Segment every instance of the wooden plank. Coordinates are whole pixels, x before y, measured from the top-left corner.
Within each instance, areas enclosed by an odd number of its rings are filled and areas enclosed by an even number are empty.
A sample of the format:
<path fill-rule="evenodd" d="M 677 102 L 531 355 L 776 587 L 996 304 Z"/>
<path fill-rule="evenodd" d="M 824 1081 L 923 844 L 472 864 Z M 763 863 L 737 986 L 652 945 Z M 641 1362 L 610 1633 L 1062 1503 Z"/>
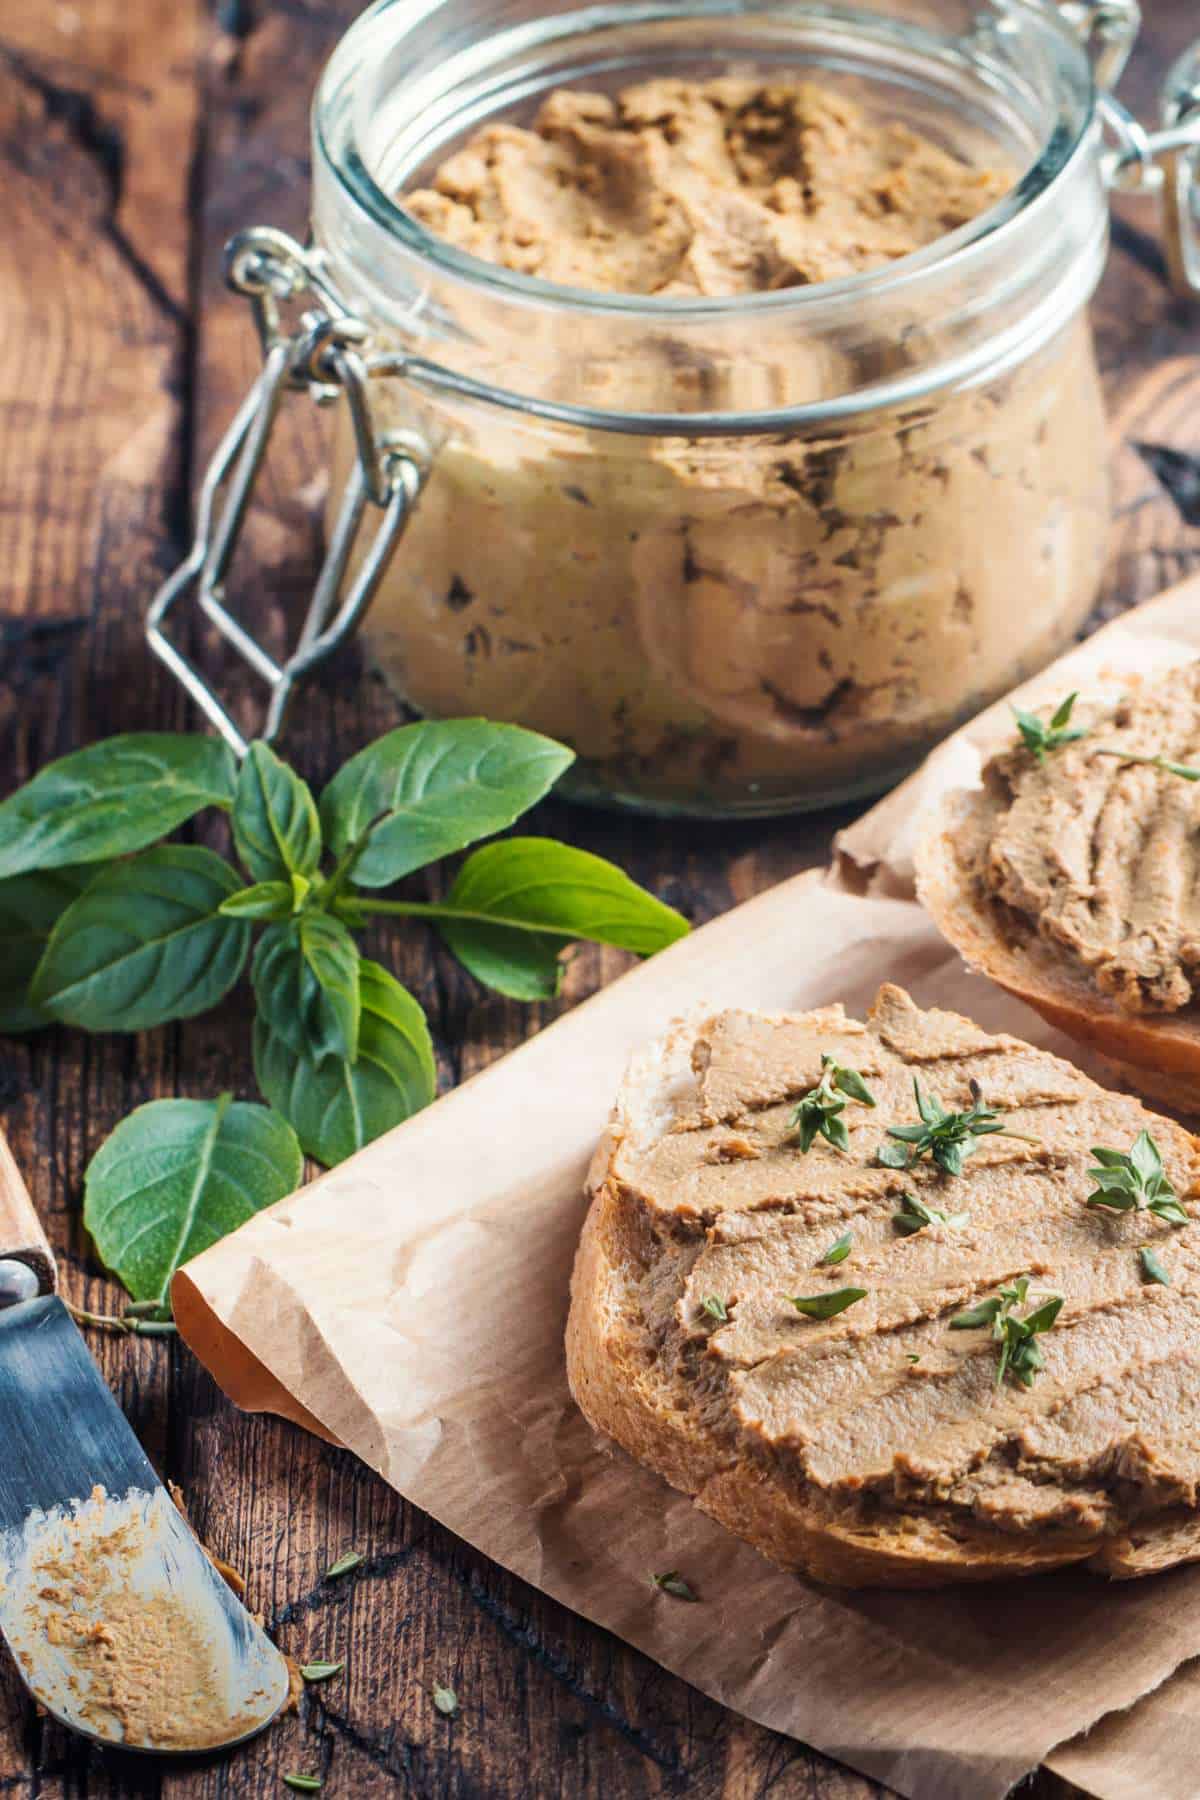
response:
<path fill-rule="evenodd" d="M 141 652 L 139 611 L 157 575 L 183 547 L 187 486 L 256 364 L 242 309 L 220 287 L 219 245 L 234 228 L 259 221 L 304 230 L 307 102 L 319 63 L 354 10 L 352 0 L 222 7 L 231 32 L 203 19 L 198 0 L 93 0 L 89 8 L 35 9 L 1 28 L 0 115 L 12 219 L 0 260 L 0 547 L 0 781 L 5 789 L 75 740 L 188 717 Z M 95 1342 L 105 1369 L 159 1464 L 183 1483 L 204 1536 L 251 1575 L 253 1599 L 296 1655 L 349 1659 L 346 1677 L 306 1696 L 302 1713 L 230 1762 L 172 1776 L 177 1796 L 274 1794 L 286 1769 L 323 1771 L 330 1795 L 449 1794 L 800 1796 L 856 1800 L 880 1790 L 799 1746 L 737 1719 L 456 1542 L 343 1455 L 274 1420 L 239 1418 L 184 1353 L 159 1344 Z M 0 1042 L 0 1102 L 22 1164 L 50 1221 L 72 1297 L 102 1307 L 115 1291 L 95 1275 L 75 1214 L 83 1167 L 106 1131 L 132 1104 L 162 1092 L 252 1091 L 246 998 L 239 995 L 207 1019 L 124 1043 L 57 1033 L 22 1045 Z M 1200 451 L 1195 320 L 1165 301 L 1144 203 L 1132 203 L 1095 313 L 1115 418 L 1119 511 L 1106 611 L 1153 591 L 1195 561 L 1199 541 L 1133 441 Z M 547 807 L 540 825 L 618 859 L 700 919 L 824 856 L 831 819 L 696 830 Z M 309 579 L 318 535 L 320 434 L 308 419 L 286 437 L 250 531 L 256 616 L 279 641 Z M 444 1082 L 473 1072 L 551 1014 L 484 996 L 417 931 L 377 934 L 373 949 L 416 989 L 431 1016 Z M 113 1796 L 157 1791 L 156 1776 L 117 1767 L 101 1778 L 90 1754 L 34 1720 L 8 1672 L 0 1670 L 0 1792 L 63 1793 L 95 1779 Z M 352 651 L 320 680 L 291 744 L 315 780 L 396 716 Z M 1183 38 L 1185 9 L 1156 9 L 1129 84 L 1144 99 Z M 586 952 L 573 963 L 566 1005 L 620 966 L 614 953 Z M 435 1678 L 457 1688 L 464 1713 L 451 1725 L 429 1704 Z M 367 1553 L 364 1569 L 337 1585 L 321 1573 L 348 1546 Z M 252 690 L 235 682 L 243 717 L 251 718 Z M 1060 1796 L 1063 1785 L 1043 1777 L 1030 1792 Z"/>
<path fill-rule="evenodd" d="M 0 33 L 0 132 L 8 229 L 0 256 L 0 544 L 0 764 L 5 791 L 71 745 L 121 729 L 182 723 L 179 699 L 148 665 L 141 643 L 140 608 L 181 546 L 186 471 L 182 453 L 188 345 L 188 187 L 198 116 L 195 70 L 200 8 L 190 0 L 92 0 L 87 8 L 8 9 Z M 77 1203 L 84 1162 L 111 1125 L 136 1103 L 175 1085 L 177 1034 L 96 1043 L 57 1033 L 0 1045 L 0 1097 L 13 1149 L 51 1232 L 67 1292 L 75 1301 L 103 1306 L 112 1289 L 96 1276 L 79 1228 Z M 0 1789 L 51 1794 L 82 1785 L 97 1760 L 76 1740 L 36 1719 L 6 1660 L 0 1670 Z M 169 1348 L 97 1338 L 92 1348 L 160 1467 L 169 1441 Z"/>

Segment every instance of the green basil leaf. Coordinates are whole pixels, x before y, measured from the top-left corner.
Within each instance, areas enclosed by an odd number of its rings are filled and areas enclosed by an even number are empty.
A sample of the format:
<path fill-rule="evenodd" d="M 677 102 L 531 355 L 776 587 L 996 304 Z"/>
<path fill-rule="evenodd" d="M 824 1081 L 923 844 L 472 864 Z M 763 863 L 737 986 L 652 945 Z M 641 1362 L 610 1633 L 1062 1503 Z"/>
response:
<path fill-rule="evenodd" d="M 346 926 L 326 912 L 304 912 L 284 925 L 273 925 L 264 933 L 255 953 L 252 978 L 259 1013 L 292 1050 L 317 1062 L 328 1055 L 354 1063 L 358 1053 L 360 1011 L 358 947 Z"/>
<path fill-rule="evenodd" d="M 516 1000 L 530 1002 L 555 998 L 561 990 L 564 971 L 562 953 L 574 940 L 567 935 L 523 931 L 497 925 L 468 922 L 447 922 L 438 926 L 444 941 L 463 966 L 483 985 Z"/>
<path fill-rule="evenodd" d="M 293 1192 L 301 1180 L 303 1160 L 295 1134 L 284 1120 L 261 1105 L 234 1103 L 227 1093 L 216 1101 L 162 1100 L 143 1105 L 121 1122 L 92 1159 L 85 1176 L 84 1220 L 105 1266 L 114 1271 L 135 1300 L 165 1302 L 174 1270 L 258 1213 Z"/>
<path fill-rule="evenodd" d="M 239 771 L 233 807 L 232 826 L 235 845 L 243 865 L 256 882 L 288 880 L 293 872 L 309 878 L 318 870 L 323 844 L 316 805 L 308 785 L 260 741 L 251 744 Z"/>
<path fill-rule="evenodd" d="M 290 1120 L 306 1152 L 331 1167 L 430 1103 L 436 1093 L 436 1068 L 426 1020 L 418 1002 L 382 967 L 364 958 L 358 967 L 361 1011 L 358 1060 L 352 1065 L 329 1055 L 319 1062 L 293 1049 L 262 1015 L 254 1027 L 254 1064 L 260 1088 L 272 1106 Z"/>
<path fill-rule="evenodd" d="M 232 803 L 236 766 L 231 750 L 216 739 L 165 733 L 125 735 L 104 740 L 47 765 L 27 784 L 0 804 L 0 880 L 28 871 L 103 861 L 142 849 L 168 834 L 204 807 L 214 805 L 227 809 Z"/>
<path fill-rule="evenodd" d="M 97 874 L 94 866 L 31 872 L 0 883 L 0 1032 L 13 1033 L 30 1031 L 50 1022 L 50 1017 L 29 998 L 29 986 L 55 922 Z"/>
<path fill-rule="evenodd" d="M 290 882 L 281 880 L 260 882 L 240 889 L 222 902 L 219 910 L 223 916 L 258 921 L 279 921 L 289 919 L 295 910 L 293 889 Z"/>
<path fill-rule="evenodd" d="M 684 917 L 630 880 L 619 868 L 599 857 L 546 838 L 515 838 L 499 841 L 473 853 L 461 868 L 445 901 L 446 912 L 467 916 L 440 920 L 438 926 L 450 948 L 484 980 L 486 968 L 504 974 L 499 955 L 508 946 L 495 936 L 481 941 L 478 926 L 508 927 L 511 935 L 518 929 L 543 941 L 528 953 L 524 973 L 534 968 L 536 956 L 548 972 L 547 933 L 563 940 L 586 939 L 649 955 L 684 936 L 690 929 Z"/>
<path fill-rule="evenodd" d="M 93 1031 L 136 1031 L 197 1014 L 213 1006 L 237 981 L 246 957 L 251 929 L 245 922 L 220 916 L 220 903 L 239 888 L 236 872 L 212 851 L 194 846 L 164 845 L 102 871 L 57 921 L 31 985 L 31 999 L 55 1019 Z"/>
<path fill-rule="evenodd" d="M 380 888 L 427 864 L 508 827 L 547 793 L 574 758 L 572 752 L 553 740 L 512 725 L 469 719 L 420 722 L 391 731 L 348 761 L 325 790 L 319 803 L 326 839 L 338 858 L 365 835 L 366 841 L 353 866 L 353 880 L 362 887 Z"/>

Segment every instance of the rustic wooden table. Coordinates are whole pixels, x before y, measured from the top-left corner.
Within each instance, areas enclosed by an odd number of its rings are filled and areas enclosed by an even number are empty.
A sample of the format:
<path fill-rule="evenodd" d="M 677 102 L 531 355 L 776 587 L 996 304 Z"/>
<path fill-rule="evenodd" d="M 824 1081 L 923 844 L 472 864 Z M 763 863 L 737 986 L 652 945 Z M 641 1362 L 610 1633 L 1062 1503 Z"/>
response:
<path fill-rule="evenodd" d="M 74 746 L 114 732 L 196 725 L 142 645 L 142 615 L 151 590 L 185 550 L 194 477 L 257 361 L 247 324 L 220 284 L 220 245 L 236 227 L 261 221 L 303 232 L 307 189 L 307 102 L 319 66 L 355 9 L 349 0 L 104 0 L 51 0 L 0 9 L 0 142 L 6 219 L 0 281 L 0 793 Z M 0 1794 L 246 1796 L 278 1792 L 283 1771 L 321 1771 L 330 1795 L 800 1796 L 861 1800 L 879 1789 L 798 1745 L 744 1722 L 498 1569 L 407 1506 L 350 1458 L 281 1423 L 237 1414 L 180 1344 L 96 1337 L 93 1349 L 156 1464 L 183 1486 L 205 1540 L 249 1575 L 251 1596 L 284 1646 L 301 1658 L 347 1658 L 345 1677 L 307 1695 L 301 1712 L 231 1759 L 165 1774 L 155 1765 L 104 1758 L 37 1718 L 6 1663 L 0 1666 Z M 1200 562 L 1200 316 L 1169 299 L 1152 205 L 1122 204 L 1113 259 L 1095 309 L 1113 420 L 1118 519 L 1103 614 L 1149 596 Z M 113 1303 L 78 1222 L 82 1171 L 98 1143 L 131 1107 L 160 1094 L 254 1093 L 244 995 L 195 1024 L 108 1041 L 60 1031 L 0 1043 L 0 1116 L 59 1251 L 67 1294 L 94 1309 Z M 545 826 L 618 858 L 698 921 L 825 856 L 834 818 L 696 831 L 546 807 Z M 486 997 L 422 936 L 392 943 L 386 954 L 428 1007 L 447 1086 L 542 1025 L 547 1013 Z M 298 420 L 251 531 L 260 615 L 278 636 L 314 565 L 320 441 L 310 420 Z M 391 702 L 348 653 L 305 702 L 290 748 L 313 780 L 395 719 Z M 1195 28 L 1194 0 L 1149 0 L 1147 29 L 1123 92 L 1146 117 L 1165 67 Z M 574 963 L 567 1005 L 613 972 L 618 960 L 590 953 Z M 327 1586 L 321 1572 L 348 1547 L 368 1558 L 355 1577 Z M 459 1691 L 463 1715 L 450 1724 L 429 1703 L 435 1679 Z M 1036 1793 L 1064 1791 L 1042 1776 Z"/>

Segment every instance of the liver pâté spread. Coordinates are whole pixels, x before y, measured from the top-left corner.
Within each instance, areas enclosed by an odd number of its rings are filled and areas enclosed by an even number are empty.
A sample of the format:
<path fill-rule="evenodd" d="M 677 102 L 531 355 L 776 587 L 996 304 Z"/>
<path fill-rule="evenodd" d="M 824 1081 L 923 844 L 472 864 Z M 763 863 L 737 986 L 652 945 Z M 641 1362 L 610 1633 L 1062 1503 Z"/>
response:
<path fill-rule="evenodd" d="M 442 399 L 416 419 L 434 444 L 430 481 L 372 610 L 371 632 L 382 671 L 424 713 L 509 718 L 566 740 L 580 753 L 576 788 L 670 809 L 755 811 L 880 786 L 958 718 L 1060 650 L 1088 612 L 1102 566 L 1107 507 L 1100 400 L 1087 327 L 1078 318 L 1045 349 L 999 377 L 823 433 L 705 439 L 588 430 Z M 992 205 L 1012 180 L 1006 167 L 979 167 L 826 84 L 732 79 L 650 81 L 617 95 L 552 93 L 531 125 L 487 124 L 402 204 L 431 231 L 477 256 L 574 289 L 720 301 L 858 276 L 927 246 Z M 885 353 L 819 343 L 791 316 L 763 313 L 733 360 L 700 322 L 681 336 L 665 314 L 627 356 L 582 356 L 570 318 L 531 317 L 541 349 L 552 336 L 570 401 L 603 409 L 750 412 L 842 395 L 929 360 L 939 345 L 939 320 L 913 317 Z M 522 391 L 521 357 L 497 354 L 496 385 Z"/>
<path fill-rule="evenodd" d="M 432 231 L 480 258 L 563 285 L 635 294 L 729 296 L 838 279 L 902 256 L 971 220 L 1006 191 L 1011 178 L 1001 171 L 972 168 L 900 123 L 875 124 L 848 98 L 809 82 L 760 83 L 738 78 L 697 83 L 659 78 L 626 90 L 615 100 L 602 94 L 559 91 L 544 103 L 531 130 L 505 124 L 487 126 L 440 166 L 433 188 L 408 194 L 404 205 Z"/>
<path fill-rule="evenodd" d="M 1146 685 L 1113 705 L 1077 704 L 1070 722 L 1085 734 L 1038 759 L 1021 746 L 992 758 L 983 773 L 991 806 L 975 814 L 964 855 L 983 893 L 999 906 L 1006 927 L 1031 936 L 1037 933 L 1129 1012 L 1169 1014 L 1194 1003 L 1200 966 L 1200 787 L 1160 768 L 1124 758 L 1156 755 L 1192 768 L 1200 764 L 1200 663 L 1193 663 Z"/>
<path fill-rule="evenodd" d="M 585 1412 L 597 1392 L 604 1428 L 778 1561 L 833 1579 L 911 1580 L 1010 1573 L 1084 1560 L 1111 1574 L 1134 1575 L 1200 1554 L 1196 1360 L 1200 1352 L 1200 1229 L 1191 1209 L 1199 1172 L 1196 1140 L 1128 1097 L 1101 1089 L 1066 1061 L 948 1012 L 919 1010 L 902 990 L 885 985 L 864 1024 L 836 1007 L 776 1018 L 730 1010 L 681 1030 L 676 1061 L 655 1064 L 661 1085 L 615 1120 L 593 1166 L 593 1207 L 577 1266 L 568 1343 L 574 1390 Z M 1091 1207 L 1093 1144 L 1125 1150 L 1150 1126 L 1180 1203 L 1174 1220 Z M 905 1168 L 883 1163 L 891 1128 L 916 1119 L 913 1080 L 948 1112 L 986 1104 L 1002 1129 L 975 1140 L 956 1174 L 924 1155 Z M 1063 1302 L 1028 1380 L 1003 1376 L 995 1334 L 971 1311 L 1026 1275 L 1030 1308 L 1052 1295 Z M 847 1142 L 797 1142 L 796 1104 L 822 1078 L 823 1056 L 858 1074 L 872 1103 L 850 1098 L 840 1114 Z M 823 1295 L 851 1300 L 828 1315 L 799 1316 L 791 1295 L 811 1305 Z M 1170 1285 L 1147 1281 L 1139 1246 L 1158 1254 Z"/>

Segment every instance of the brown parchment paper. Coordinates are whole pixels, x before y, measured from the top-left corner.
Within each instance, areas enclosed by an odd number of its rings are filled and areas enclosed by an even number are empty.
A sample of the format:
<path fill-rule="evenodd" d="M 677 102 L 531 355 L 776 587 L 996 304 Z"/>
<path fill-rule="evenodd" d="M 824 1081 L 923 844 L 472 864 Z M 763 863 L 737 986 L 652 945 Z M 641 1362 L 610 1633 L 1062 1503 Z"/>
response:
<path fill-rule="evenodd" d="M 797 1010 L 836 999 L 862 1010 L 883 978 L 901 982 L 924 1004 L 948 1005 L 1070 1055 L 1073 1048 L 1026 1009 L 961 967 L 911 897 L 911 850 L 920 811 L 946 786 L 974 779 L 987 738 L 1012 730 L 1003 705 L 949 740 L 920 771 L 842 837 L 835 870 L 790 881 L 742 905 L 616 982 L 490 1068 L 190 1264 L 175 1280 L 175 1309 L 183 1334 L 237 1404 L 280 1412 L 348 1447 L 410 1500 L 522 1578 L 629 1641 L 724 1704 L 837 1757 L 915 1800 L 991 1800 L 1044 1760 L 1103 1800 L 1190 1800 L 1200 1792 L 1200 1677 L 1172 1672 L 1200 1651 L 1200 1566 L 1121 1586 L 1081 1573 L 919 1594 L 822 1590 L 781 1573 L 627 1458 L 597 1444 L 568 1397 L 561 1342 L 586 1166 L 631 1049 L 696 1003 Z M 1021 693 L 1032 700 L 1099 686 L 1200 654 L 1200 581 L 1117 621 Z M 650 1571 L 679 1567 L 702 1598 L 692 1607 L 651 1589 Z"/>

